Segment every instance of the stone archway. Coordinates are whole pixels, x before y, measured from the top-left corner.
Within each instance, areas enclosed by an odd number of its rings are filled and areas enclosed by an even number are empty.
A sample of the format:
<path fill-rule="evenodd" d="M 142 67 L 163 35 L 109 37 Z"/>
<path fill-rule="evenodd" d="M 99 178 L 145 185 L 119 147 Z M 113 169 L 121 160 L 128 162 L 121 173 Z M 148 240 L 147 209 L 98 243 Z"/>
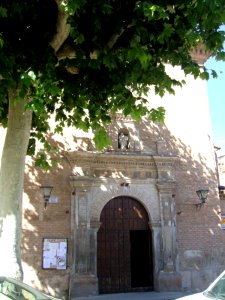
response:
<path fill-rule="evenodd" d="M 99 280 L 97 274 L 97 234 L 101 225 L 100 216 L 102 211 L 110 200 L 119 197 L 124 197 L 132 199 L 138 199 L 137 203 L 141 205 L 147 215 L 147 220 L 151 220 L 149 224 L 152 242 L 154 273 L 154 290 L 177 290 L 180 286 L 180 275 L 176 272 L 177 260 L 176 235 L 176 220 L 175 205 L 173 196 L 175 187 L 175 183 L 170 176 L 170 171 L 173 167 L 174 159 L 166 157 L 148 157 L 143 158 L 127 156 L 113 156 L 114 161 L 110 160 L 108 155 L 94 156 L 93 160 L 85 160 L 85 166 L 88 165 L 90 170 L 84 170 L 84 176 L 80 176 L 74 175 L 70 177 L 73 189 L 72 198 L 72 240 L 71 260 L 72 264 L 70 282 L 70 294 L 74 297 L 79 297 L 91 295 L 95 295 L 99 293 Z M 137 167 L 146 171 L 146 174 L 152 173 L 152 178 L 130 178 L 126 182 L 119 178 L 114 179 L 106 177 L 100 178 L 100 169 L 93 169 L 95 165 L 104 169 L 104 177 L 114 169 L 119 171 L 125 169 L 136 170 Z M 90 171 L 94 170 L 96 178 L 89 178 Z M 82 165 L 82 159 L 78 157 L 77 165 Z M 139 285 L 133 288 L 131 283 L 128 289 L 139 289 Z M 129 184 L 124 186 L 124 182 Z M 134 236 L 134 240 L 138 238 Z M 155 178 L 156 174 L 158 179 Z"/>
<path fill-rule="evenodd" d="M 112 199 L 105 205 L 101 213 L 100 220 L 101 224 L 97 236 L 97 273 L 99 285 L 99 293 L 127 292 L 139 290 L 153 290 L 152 235 L 149 225 L 149 217 L 143 205 L 133 198 L 126 196 L 120 196 Z"/>

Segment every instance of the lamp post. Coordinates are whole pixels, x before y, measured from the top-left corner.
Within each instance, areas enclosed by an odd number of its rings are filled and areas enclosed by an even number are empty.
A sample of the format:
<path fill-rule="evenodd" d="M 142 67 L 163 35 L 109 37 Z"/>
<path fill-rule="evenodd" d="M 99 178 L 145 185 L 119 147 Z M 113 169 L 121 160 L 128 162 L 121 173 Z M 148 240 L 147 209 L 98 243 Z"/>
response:
<path fill-rule="evenodd" d="M 45 185 L 47 186 L 41 186 L 40 189 L 42 190 L 42 194 L 44 199 L 44 208 L 46 209 L 48 203 L 50 198 L 53 187 L 54 186 L 49 186 Z"/>

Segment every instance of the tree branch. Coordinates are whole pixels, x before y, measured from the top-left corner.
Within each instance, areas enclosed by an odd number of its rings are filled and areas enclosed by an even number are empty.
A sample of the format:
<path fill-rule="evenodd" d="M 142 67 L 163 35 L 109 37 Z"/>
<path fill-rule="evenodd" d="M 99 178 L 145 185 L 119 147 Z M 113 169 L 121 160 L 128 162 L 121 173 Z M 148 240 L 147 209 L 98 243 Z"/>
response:
<path fill-rule="evenodd" d="M 56 52 L 58 51 L 65 41 L 69 35 L 70 30 L 70 26 L 67 22 L 68 16 L 64 10 L 63 12 L 61 5 L 62 1 L 60 0 L 55 0 L 57 4 L 58 8 L 58 17 L 56 26 L 57 28 L 57 32 L 50 43 L 50 44 Z"/>
<path fill-rule="evenodd" d="M 109 40 L 107 44 L 107 47 L 110 49 L 112 49 L 114 45 L 115 45 L 117 41 L 125 31 L 126 30 L 134 26 L 135 24 L 134 20 L 132 23 L 127 25 L 126 27 L 122 27 L 119 33 L 115 34 L 112 35 L 112 36 Z"/>

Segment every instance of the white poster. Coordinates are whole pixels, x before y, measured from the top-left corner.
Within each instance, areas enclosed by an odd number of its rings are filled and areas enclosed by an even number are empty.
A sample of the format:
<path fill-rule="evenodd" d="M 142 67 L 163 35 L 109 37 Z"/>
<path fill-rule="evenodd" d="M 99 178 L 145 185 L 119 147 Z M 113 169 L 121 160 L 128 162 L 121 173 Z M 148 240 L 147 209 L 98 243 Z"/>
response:
<path fill-rule="evenodd" d="M 63 239 L 55 238 L 57 239 L 44 238 L 43 243 L 43 268 L 46 269 L 56 269 L 61 270 L 66 269 L 67 265 L 67 239 Z"/>

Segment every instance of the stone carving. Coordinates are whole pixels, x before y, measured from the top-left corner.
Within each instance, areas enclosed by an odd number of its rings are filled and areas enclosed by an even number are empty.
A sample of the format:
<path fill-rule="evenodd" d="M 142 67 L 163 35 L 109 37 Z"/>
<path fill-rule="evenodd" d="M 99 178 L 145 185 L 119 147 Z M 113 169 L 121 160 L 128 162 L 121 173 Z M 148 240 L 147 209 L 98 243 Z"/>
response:
<path fill-rule="evenodd" d="M 129 138 L 128 134 L 124 134 L 122 131 L 121 133 L 119 133 L 118 139 L 118 143 L 119 149 L 123 150 L 127 150 L 129 147 Z"/>

